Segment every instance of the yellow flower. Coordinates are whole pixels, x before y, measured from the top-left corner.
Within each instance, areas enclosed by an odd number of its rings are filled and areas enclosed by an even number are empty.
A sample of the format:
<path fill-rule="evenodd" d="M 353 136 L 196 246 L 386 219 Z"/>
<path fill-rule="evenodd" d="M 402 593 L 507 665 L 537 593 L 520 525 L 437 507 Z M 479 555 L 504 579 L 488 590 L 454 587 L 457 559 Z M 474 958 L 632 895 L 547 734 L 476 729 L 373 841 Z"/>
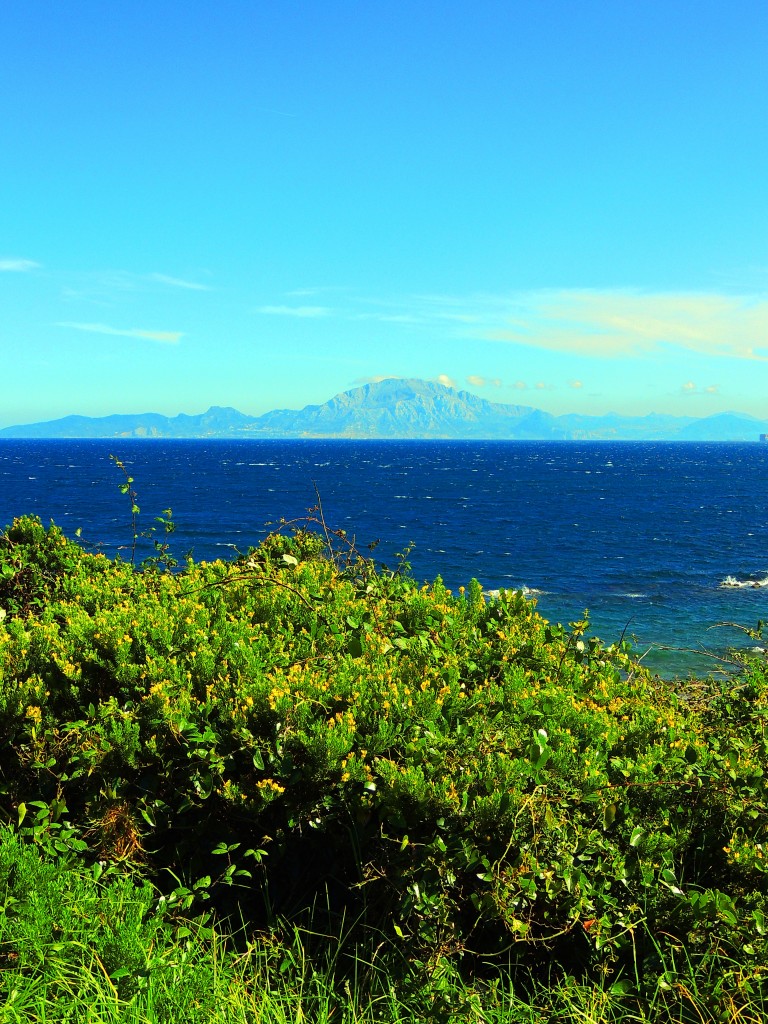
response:
<path fill-rule="evenodd" d="M 260 780 L 257 784 L 257 788 L 263 791 L 268 790 L 277 794 L 282 794 L 285 790 L 285 788 L 269 777 L 268 779 Z"/>

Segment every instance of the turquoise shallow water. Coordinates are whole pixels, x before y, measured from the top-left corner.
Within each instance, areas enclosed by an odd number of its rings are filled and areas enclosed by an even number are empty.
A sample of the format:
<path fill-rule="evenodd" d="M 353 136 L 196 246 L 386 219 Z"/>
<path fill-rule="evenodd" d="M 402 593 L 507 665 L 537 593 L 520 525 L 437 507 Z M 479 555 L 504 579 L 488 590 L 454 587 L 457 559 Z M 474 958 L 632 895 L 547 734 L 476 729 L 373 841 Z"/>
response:
<path fill-rule="evenodd" d="M 747 642 L 740 631 L 716 625 L 728 621 L 751 626 L 768 615 L 768 445 L 575 442 L 131 441 L 0 441 L 0 524 L 23 512 L 55 520 L 71 535 L 80 527 L 84 542 L 112 553 L 131 540 L 129 507 L 118 489 L 121 477 L 108 455 L 118 454 L 134 475 L 144 529 L 168 506 L 178 525 L 172 541 L 179 555 L 191 549 L 196 558 L 224 557 L 258 542 L 273 522 L 302 516 L 320 493 L 329 524 L 347 529 L 362 546 L 380 539 L 376 554 L 389 563 L 411 541 L 413 574 L 427 580 L 440 573 L 448 586 L 457 587 L 476 576 L 487 589 L 528 587 L 545 616 L 567 623 L 590 611 L 593 631 L 607 641 L 634 635 L 647 663 L 665 675 L 709 670 L 718 664 L 695 650 L 722 653 L 729 644 Z"/>

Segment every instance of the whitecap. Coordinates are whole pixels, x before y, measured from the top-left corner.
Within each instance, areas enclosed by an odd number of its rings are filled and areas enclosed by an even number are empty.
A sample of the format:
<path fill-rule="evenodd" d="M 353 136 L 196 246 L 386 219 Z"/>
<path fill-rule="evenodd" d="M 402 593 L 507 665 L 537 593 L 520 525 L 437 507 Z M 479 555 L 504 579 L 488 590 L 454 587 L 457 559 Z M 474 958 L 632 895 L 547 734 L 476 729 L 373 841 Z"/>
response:
<path fill-rule="evenodd" d="M 727 575 L 718 585 L 722 588 L 738 589 L 749 588 L 757 588 L 768 587 L 768 575 L 758 579 L 739 579 L 731 575 Z"/>
<path fill-rule="evenodd" d="M 484 589 L 483 593 L 488 597 L 493 598 L 499 598 L 501 590 L 521 593 L 526 597 L 535 597 L 549 592 L 540 589 L 529 587 L 525 585 L 514 586 L 497 589 Z"/>

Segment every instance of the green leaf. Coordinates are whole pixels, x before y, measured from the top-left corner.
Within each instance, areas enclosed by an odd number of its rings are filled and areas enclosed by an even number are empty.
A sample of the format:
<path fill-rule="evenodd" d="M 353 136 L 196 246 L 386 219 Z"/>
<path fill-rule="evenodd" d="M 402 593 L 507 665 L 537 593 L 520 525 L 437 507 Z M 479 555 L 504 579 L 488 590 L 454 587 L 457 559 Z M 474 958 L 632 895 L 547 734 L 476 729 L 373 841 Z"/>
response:
<path fill-rule="evenodd" d="M 609 990 L 612 995 L 617 996 L 624 996 L 630 994 L 633 990 L 632 982 L 628 979 L 623 979 L 613 983 Z"/>
<path fill-rule="evenodd" d="M 361 638 L 356 635 L 352 635 L 349 640 L 347 646 L 348 652 L 352 658 L 358 658 L 362 656 L 363 652 L 363 647 Z"/>

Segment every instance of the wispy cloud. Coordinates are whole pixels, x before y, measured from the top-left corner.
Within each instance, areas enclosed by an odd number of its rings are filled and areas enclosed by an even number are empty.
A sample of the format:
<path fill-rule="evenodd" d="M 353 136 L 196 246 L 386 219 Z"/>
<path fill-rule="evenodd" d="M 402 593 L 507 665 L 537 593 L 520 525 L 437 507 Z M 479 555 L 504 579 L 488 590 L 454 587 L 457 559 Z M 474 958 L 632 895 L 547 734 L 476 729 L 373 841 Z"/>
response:
<path fill-rule="evenodd" d="M 174 287 L 190 290 L 203 291 L 209 291 L 212 289 L 206 285 L 158 273 L 151 274 L 152 280 Z"/>
<path fill-rule="evenodd" d="M 128 329 L 116 328 L 106 324 L 98 323 L 60 322 L 55 325 L 59 327 L 107 335 L 135 338 L 166 344 L 177 344 L 183 336 L 183 332 L 156 331 L 132 328 Z"/>
<path fill-rule="evenodd" d="M 466 382 L 471 386 L 477 388 L 493 387 L 498 388 L 502 387 L 503 381 L 499 378 L 490 378 L 480 375 L 473 375 L 475 374 L 466 376 Z"/>
<path fill-rule="evenodd" d="M 486 339 L 604 358 L 651 354 L 670 346 L 704 355 L 738 359 L 765 360 L 766 356 L 759 348 L 760 340 L 768 334 L 768 298 L 762 295 L 735 296 L 710 293 L 645 293 L 610 291 L 560 291 L 518 297 L 508 319 L 507 326 L 483 332 Z"/>
<path fill-rule="evenodd" d="M 138 273 L 120 270 L 96 270 L 69 273 L 65 276 L 61 286 L 61 297 L 70 302 L 84 302 L 99 306 L 110 306 L 123 303 L 134 296 L 153 293 L 166 289 L 179 289 L 185 291 L 207 292 L 213 290 L 209 285 L 160 273 Z"/>
<path fill-rule="evenodd" d="M 693 381 L 686 381 L 681 387 L 681 392 L 685 395 L 715 395 L 719 394 L 719 385 L 709 385 L 700 389 Z"/>
<path fill-rule="evenodd" d="M 361 385 L 373 383 L 379 383 L 385 380 L 398 379 L 403 379 L 400 375 L 394 374 L 382 374 L 380 375 L 374 375 L 355 378 L 352 383 L 357 385 Z"/>
<path fill-rule="evenodd" d="M 568 289 L 457 296 L 430 294 L 384 300 L 361 300 L 363 305 L 385 307 L 358 313 L 355 318 L 377 320 L 395 325 L 416 326 L 433 333 L 437 330 L 452 337 L 500 342 L 603 359 L 655 356 L 661 351 L 678 350 L 711 357 L 761 361 L 768 360 L 768 291 L 764 288 L 749 292 L 704 291 L 700 292 L 646 292 L 628 289 Z"/>
<path fill-rule="evenodd" d="M 441 373 L 434 379 L 439 383 L 447 387 L 456 388 L 456 383 L 448 374 Z"/>
<path fill-rule="evenodd" d="M 313 318 L 329 316 L 333 312 L 329 307 L 317 306 L 297 306 L 275 305 L 266 305 L 258 308 L 256 312 L 267 315 L 290 316 L 304 318 Z"/>
<path fill-rule="evenodd" d="M 28 272 L 41 267 L 41 264 L 35 261 L 27 259 L 11 258 L 0 259 L 0 272 Z"/>

